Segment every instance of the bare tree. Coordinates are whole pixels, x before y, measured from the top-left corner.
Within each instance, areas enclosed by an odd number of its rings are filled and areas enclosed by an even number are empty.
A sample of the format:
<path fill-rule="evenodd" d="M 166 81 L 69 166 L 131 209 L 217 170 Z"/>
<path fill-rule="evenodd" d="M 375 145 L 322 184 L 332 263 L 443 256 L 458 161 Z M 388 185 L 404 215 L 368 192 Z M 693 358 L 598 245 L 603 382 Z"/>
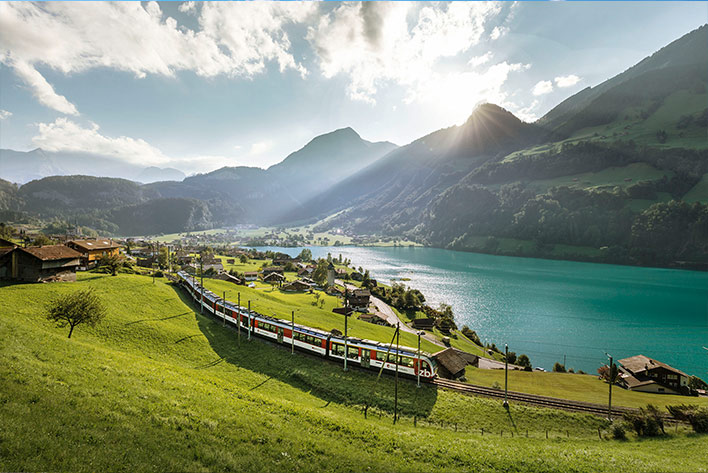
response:
<path fill-rule="evenodd" d="M 81 290 L 58 297 L 47 304 L 47 315 L 48 319 L 56 322 L 58 326 L 62 328 L 67 326 L 71 327 L 67 338 L 70 338 L 75 327 L 80 324 L 86 324 L 92 326 L 96 326 L 105 316 L 106 310 L 98 296 L 90 288 L 85 290 Z"/>

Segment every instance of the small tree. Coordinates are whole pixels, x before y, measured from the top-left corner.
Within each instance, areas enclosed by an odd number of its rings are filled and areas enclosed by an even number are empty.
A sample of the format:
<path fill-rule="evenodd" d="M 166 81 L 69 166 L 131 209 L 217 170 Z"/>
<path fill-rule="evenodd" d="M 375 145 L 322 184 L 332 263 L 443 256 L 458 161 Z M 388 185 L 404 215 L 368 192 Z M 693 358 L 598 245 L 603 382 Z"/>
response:
<path fill-rule="evenodd" d="M 53 321 L 61 328 L 68 326 L 71 327 L 67 338 L 70 338 L 75 327 L 80 324 L 86 324 L 91 326 L 95 326 L 105 317 L 106 311 L 99 297 L 90 288 L 85 290 L 81 290 L 61 296 L 51 301 L 47 305 L 47 315 L 48 319 Z"/>
<path fill-rule="evenodd" d="M 118 255 L 107 255 L 102 257 L 99 261 L 99 267 L 106 267 L 111 273 L 111 275 L 116 276 L 118 270 L 123 264 L 122 258 Z"/>
<path fill-rule="evenodd" d="M 244 264 L 248 263 L 248 258 L 245 254 L 241 254 L 239 258 L 240 262 L 240 263 Z"/>
<path fill-rule="evenodd" d="M 523 367 L 525 371 L 530 371 L 532 370 L 532 366 L 530 360 L 528 356 L 524 354 L 521 354 L 518 358 L 516 364 Z"/>
<path fill-rule="evenodd" d="M 708 433 L 708 408 L 695 405 L 672 405 L 666 407 L 670 414 L 676 419 L 688 422 L 696 433 Z"/>
<path fill-rule="evenodd" d="M 566 369 L 564 365 L 559 363 L 560 362 L 556 362 L 553 367 L 553 372 L 565 373 L 566 371 Z"/>

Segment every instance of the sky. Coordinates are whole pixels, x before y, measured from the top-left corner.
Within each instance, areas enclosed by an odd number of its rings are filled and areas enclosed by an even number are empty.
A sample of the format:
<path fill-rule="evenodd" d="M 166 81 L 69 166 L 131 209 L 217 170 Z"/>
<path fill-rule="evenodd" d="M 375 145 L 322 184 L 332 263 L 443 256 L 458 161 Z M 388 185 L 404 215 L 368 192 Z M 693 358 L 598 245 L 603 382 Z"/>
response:
<path fill-rule="evenodd" d="M 404 145 L 435 130 L 463 123 L 480 102 L 497 103 L 526 121 L 534 121 L 570 95 L 620 73 L 672 41 L 708 22 L 708 2 L 366 2 L 207 3 L 191 2 L 52 2 L 46 3 L 0 2 L 0 148 L 26 151 L 40 147 L 47 150 L 91 152 L 146 166 L 174 167 L 188 174 L 241 165 L 268 168 L 318 135 L 346 126 L 355 129 L 364 139 Z"/>

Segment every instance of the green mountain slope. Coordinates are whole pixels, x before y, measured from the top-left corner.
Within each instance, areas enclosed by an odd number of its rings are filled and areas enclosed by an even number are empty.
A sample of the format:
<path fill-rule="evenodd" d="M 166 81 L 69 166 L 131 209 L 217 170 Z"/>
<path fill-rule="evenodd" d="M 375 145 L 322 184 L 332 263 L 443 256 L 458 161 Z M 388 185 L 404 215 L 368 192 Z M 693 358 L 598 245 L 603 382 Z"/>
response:
<path fill-rule="evenodd" d="M 664 439 L 619 442 L 597 439 L 603 421 L 596 417 L 514 405 L 508 414 L 497 401 L 463 396 L 427 386 L 417 390 L 412 382 L 402 380 L 399 392 L 403 418 L 392 426 L 393 379 L 358 370 L 342 371 L 341 367 L 259 342 L 237 341 L 234 331 L 198 314 L 172 286 L 140 276 L 84 274 L 77 283 L 64 284 L 0 286 L 0 334 L 0 471 L 447 471 L 616 471 L 620 464 L 623 471 L 701 471 L 708 460 L 702 438 L 673 431 Z M 95 328 L 78 326 L 71 339 L 41 316 L 44 302 L 55 295 L 91 286 L 110 308 L 104 322 Z M 361 409 L 367 401 L 370 405 L 366 419 Z M 418 415 L 418 427 L 413 426 L 413 414 Z"/>

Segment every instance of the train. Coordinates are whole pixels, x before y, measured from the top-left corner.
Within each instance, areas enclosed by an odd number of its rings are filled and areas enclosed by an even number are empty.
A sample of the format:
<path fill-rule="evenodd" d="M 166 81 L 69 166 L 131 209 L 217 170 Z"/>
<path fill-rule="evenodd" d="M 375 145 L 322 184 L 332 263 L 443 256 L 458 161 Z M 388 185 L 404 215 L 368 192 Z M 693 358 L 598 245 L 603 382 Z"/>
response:
<path fill-rule="evenodd" d="M 346 353 L 348 364 L 368 369 L 381 370 L 394 373 L 397 367 L 400 374 L 432 381 L 437 375 L 435 362 L 427 353 L 419 352 L 414 348 L 399 346 L 398 348 L 375 341 L 349 337 L 345 338 L 334 334 L 258 313 L 219 297 L 214 293 L 202 287 L 195 277 L 186 272 L 182 271 L 177 273 L 180 286 L 185 288 L 197 305 L 201 304 L 208 313 L 232 326 L 240 326 L 247 334 L 254 335 L 328 359 L 343 361 Z"/>

